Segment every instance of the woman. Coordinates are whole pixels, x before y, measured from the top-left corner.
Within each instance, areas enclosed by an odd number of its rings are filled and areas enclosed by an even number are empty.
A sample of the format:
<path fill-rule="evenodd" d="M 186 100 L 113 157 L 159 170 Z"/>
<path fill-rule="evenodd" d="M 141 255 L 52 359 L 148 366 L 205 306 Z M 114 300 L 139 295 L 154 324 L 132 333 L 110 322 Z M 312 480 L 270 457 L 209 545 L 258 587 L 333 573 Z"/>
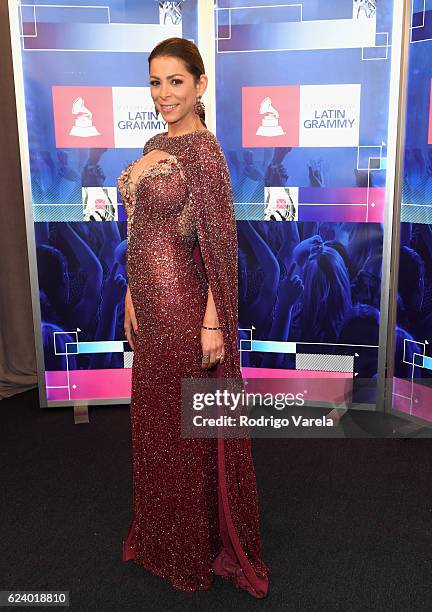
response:
<path fill-rule="evenodd" d="M 181 379 L 217 376 L 241 379 L 238 345 L 237 238 L 229 172 L 222 150 L 215 136 L 206 129 L 203 106 L 200 99 L 207 85 L 202 59 L 196 46 L 186 39 L 170 38 L 158 44 L 149 56 L 150 88 L 155 107 L 168 124 L 168 131 L 157 134 L 147 141 L 141 158 L 129 165 L 119 177 L 118 186 L 128 215 L 128 289 L 125 302 L 125 332 L 134 354 L 131 401 L 131 419 L 133 458 L 133 519 L 123 545 L 123 560 L 132 559 L 156 575 L 168 578 L 176 590 L 191 591 L 210 588 L 214 572 L 258 598 L 267 596 L 269 570 L 261 559 L 256 483 L 249 438 L 182 438 L 181 433 Z"/>

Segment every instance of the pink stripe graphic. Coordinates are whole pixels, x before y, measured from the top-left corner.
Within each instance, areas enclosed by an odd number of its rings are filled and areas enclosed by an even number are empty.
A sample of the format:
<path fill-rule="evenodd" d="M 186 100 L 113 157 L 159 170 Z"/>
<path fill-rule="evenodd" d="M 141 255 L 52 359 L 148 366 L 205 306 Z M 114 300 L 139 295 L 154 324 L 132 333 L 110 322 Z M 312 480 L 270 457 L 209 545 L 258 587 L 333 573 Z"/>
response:
<path fill-rule="evenodd" d="M 425 420 L 432 421 L 432 388 L 416 383 L 412 383 L 410 379 L 405 379 L 393 378 L 393 408 L 405 413 L 414 415 Z"/>
<path fill-rule="evenodd" d="M 275 369 L 244 367 L 242 371 L 243 378 L 248 380 L 246 391 L 252 393 L 266 393 L 301 394 L 305 401 L 322 401 L 340 404 L 352 401 L 352 391 L 353 379 L 351 373 Z"/>
<path fill-rule="evenodd" d="M 114 369 L 82 370 L 69 371 L 69 380 L 70 396 L 67 388 L 68 384 L 67 372 L 63 371 L 47 371 L 45 374 L 48 400 L 68 400 L 101 399 L 110 399 L 129 398 L 131 391 L 131 374 L 132 370 L 129 368 L 122 368 Z M 62 388 L 48 388 L 50 387 L 64 387 Z"/>

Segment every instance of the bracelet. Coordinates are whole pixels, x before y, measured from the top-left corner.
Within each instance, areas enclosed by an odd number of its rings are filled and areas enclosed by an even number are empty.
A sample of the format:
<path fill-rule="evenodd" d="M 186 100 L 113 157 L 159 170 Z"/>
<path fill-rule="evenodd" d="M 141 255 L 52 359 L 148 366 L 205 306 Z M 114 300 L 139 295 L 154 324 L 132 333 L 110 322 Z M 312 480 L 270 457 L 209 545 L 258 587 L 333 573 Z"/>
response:
<path fill-rule="evenodd" d="M 219 330 L 223 328 L 219 326 L 220 327 L 210 327 L 203 325 L 202 324 L 202 328 L 209 330 Z"/>

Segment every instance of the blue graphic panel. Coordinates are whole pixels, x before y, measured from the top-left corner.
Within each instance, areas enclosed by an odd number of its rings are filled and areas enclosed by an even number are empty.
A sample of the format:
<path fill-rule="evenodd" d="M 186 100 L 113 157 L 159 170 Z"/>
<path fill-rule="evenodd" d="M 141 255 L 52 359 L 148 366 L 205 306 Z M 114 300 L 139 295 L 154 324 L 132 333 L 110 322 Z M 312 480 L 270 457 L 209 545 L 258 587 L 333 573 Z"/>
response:
<path fill-rule="evenodd" d="M 401 236 L 400 243 L 394 383 L 393 388 L 393 408 L 432 422 L 432 352 L 430 348 L 432 339 L 432 146 L 432 0 L 414 0 L 410 35 L 403 184 L 401 216 Z"/>

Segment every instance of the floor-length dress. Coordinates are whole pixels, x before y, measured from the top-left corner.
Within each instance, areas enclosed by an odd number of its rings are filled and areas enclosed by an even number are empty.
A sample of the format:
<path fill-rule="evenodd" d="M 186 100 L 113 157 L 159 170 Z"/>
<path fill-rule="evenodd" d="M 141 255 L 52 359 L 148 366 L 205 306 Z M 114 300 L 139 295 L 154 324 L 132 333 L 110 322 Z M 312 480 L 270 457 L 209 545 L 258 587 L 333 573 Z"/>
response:
<path fill-rule="evenodd" d="M 261 559 L 256 483 L 249 438 L 185 438 L 181 436 L 181 379 L 215 376 L 210 370 L 203 369 L 200 336 L 210 284 L 224 339 L 225 359 L 216 369 L 216 377 L 241 378 L 237 332 L 237 237 L 229 173 L 221 147 L 215 136 L 208 130 L 199 130 L 178 136 L 159 133 L 148 140 L 142 154 L 155 149 L 167 154 L 162 159 L 146 168 L 134 184 L 130 179 L 131 163 L 118 178 L 119 191 L 127 213 L 127 259 L 128 281 L 139 330 L 135 343 L 132 374 L 131 413 L 133 479 L 133 518 L 123 544 L 123 560 L 132 559 L 154 574 L 168 579 L 177 590 L 190 591 L 209 588 L 216 573 L 259 598 L 267 596 L 269 569 Z"/>

